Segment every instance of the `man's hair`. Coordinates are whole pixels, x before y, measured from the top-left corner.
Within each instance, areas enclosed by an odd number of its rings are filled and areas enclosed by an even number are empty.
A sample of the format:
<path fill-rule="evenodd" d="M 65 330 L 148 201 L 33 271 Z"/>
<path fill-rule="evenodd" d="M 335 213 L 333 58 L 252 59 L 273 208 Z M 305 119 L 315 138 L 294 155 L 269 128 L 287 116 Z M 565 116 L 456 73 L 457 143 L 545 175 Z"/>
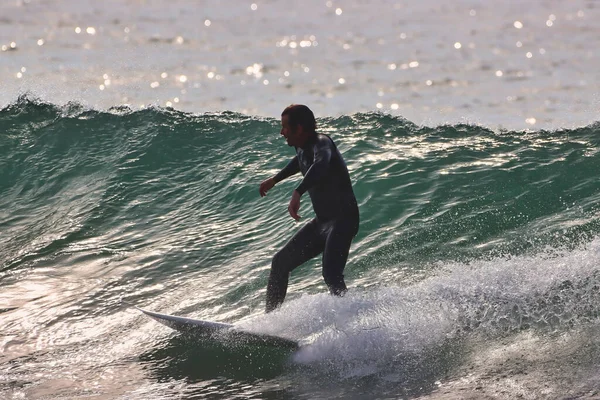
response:
<path fill-rule="evenodd" d="M 287 115 L 289 119 L 289 125 L 293 128 L 297 127 L 298 125 L 302 126 L 304 130 L 310 133 L 314 134 L 316 130 L 316 121 L 313 113 L 306 105 L 296 104 L 292 104 L 284 109 L 281 115 L 282 117 Z"/>

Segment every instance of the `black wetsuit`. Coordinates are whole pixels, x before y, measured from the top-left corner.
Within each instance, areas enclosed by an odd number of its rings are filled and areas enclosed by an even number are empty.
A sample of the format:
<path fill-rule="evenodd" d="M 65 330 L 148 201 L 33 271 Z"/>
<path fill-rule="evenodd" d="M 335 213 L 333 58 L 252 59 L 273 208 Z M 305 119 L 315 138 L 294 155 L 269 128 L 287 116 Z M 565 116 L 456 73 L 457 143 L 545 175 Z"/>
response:
<path fill-rule="evenodd" d="M 331 294 L 342 295 L 346 290 L 343 273 L 352 240 L 358 231 L 359 221 L 359 211 L 347 167 L 335 144 L 329 136 L 322 134 L 317 134 L 308 140 L 303 148 L 296 148 L 297 155 L 274 178 L 276 183 L 301 171 L 304 178 L 296 189 L 300 194 L 309 193 L 316 217 L 298 231 L 286 245 L 273 258 L 267 289 L 267 312 L 274 310 L 283 302 L 286 295 L 290 271 L 323 252 L 322 267 L 323 276 Z"/>

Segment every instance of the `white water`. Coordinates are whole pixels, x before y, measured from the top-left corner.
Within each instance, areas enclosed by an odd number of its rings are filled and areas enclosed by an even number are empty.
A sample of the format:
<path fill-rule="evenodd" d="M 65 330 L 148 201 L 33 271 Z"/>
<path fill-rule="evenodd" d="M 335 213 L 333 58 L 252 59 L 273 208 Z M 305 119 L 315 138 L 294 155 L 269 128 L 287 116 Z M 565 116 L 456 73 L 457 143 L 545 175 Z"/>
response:
<path fill-rule="evenodd" d="M 247 329 L 301 339 L 305 345 L 293 356 L 294 363 L 310 368 L 309 375 L 323 373 L 335 381 L 348 383 L 363 379 L 377 379 L 383 387 L 405 387 L 414 394 L 429 383 L 435 390 L 429 395 L 478 393 L 508 399 L 517 396 L 559 398 L 600 390 L 600 346 L 597 341 L 600 337 L 600 239 L 596 239 L 584 247 L 570 251 L 550 248 L 540 254 L 462 264 L 440 265 L 435 274 L 419 282 L 402 286 L 392 284 L 375 289 L 351 291 L 343 300 L 323 294 L 305 296 L 285 303 L 279 312 L 254 318 L 242 324 Z M 309 391 L 333 390 L 318 385 Z"/>

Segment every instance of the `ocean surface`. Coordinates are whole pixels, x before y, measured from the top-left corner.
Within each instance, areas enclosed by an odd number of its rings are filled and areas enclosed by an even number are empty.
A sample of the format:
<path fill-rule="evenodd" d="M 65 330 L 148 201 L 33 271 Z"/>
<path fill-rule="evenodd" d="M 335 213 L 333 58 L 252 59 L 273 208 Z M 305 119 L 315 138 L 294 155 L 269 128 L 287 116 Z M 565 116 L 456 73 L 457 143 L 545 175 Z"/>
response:
<path fill-rule="evenodd" d="M 600 4 L 594 1 L 458 1 L 454 3 L 390 1 L 223 2 L 149 1 L 14 1 L 0 2 L 0 399 L 577 399 L 600 398 L 600 154 L 599 90 Z M 298 224 L 287 214 L 287 203 L 300 175 L 280 183 L 262 199 L 258 192 L 259 183 L 279 171 L 294 154 L 279 134 L 281 110 L 290 103 L 307 103 L 316 113 L 319 130 L 332 136 L 348 164 L 362 221 L 345 272 L 349 291 L 343 299 L 327 295 L 318 258 L 293 271 L 286 301 L 279 311 L 264 315 L 266 284 L 272 256 L 313 214 L 309 199 L 303 197 Z M 224 345 L 187 338 L 138 313 L 124 302 L 159 312 L 234 324 L 246 330 L 297 339 L 303 346 L 295 352 L 234 343 Z"/>

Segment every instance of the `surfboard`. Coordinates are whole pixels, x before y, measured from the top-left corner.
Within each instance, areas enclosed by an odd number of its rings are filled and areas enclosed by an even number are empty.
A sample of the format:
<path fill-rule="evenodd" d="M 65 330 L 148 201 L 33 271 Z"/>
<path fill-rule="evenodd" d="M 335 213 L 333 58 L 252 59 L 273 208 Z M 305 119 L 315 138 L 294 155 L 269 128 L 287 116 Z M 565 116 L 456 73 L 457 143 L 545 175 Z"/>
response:
<path fill-rule="evenodd" d="M 205 340 L 215 341 L 227 345 L 237 346 L 242 345 L 260 345 L 295 350 L 299 348 L 299 343 L 294 340 L 282 337 L 266 334 L 257 333 L 245 331 L 231 324 L 188 318 L 179 316 L 157 313 L 134 306 L 133 307 L 162 324 L 185 334 Z"/>

